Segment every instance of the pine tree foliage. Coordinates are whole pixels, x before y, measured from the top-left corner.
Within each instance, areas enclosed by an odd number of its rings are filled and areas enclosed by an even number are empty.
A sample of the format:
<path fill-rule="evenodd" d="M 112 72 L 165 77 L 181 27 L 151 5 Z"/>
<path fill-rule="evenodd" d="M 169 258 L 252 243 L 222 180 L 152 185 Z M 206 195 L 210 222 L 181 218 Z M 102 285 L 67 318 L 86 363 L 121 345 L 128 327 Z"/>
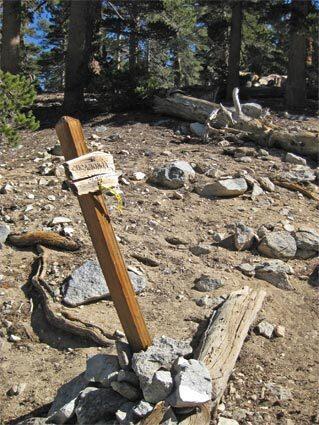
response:
<path fill-rule="evenodd" d="M 34 131 L 39 127 L 39 124 L 29 109 L 34 103 L 36 96 L 36 91 L 33 83 L 28 80 L 25 76 L 11 74 L 11 73 L 0 71 L 0 108 L 1 112 L 0 119 L 0 136 L 2 140 L 6 140 L 12 144 L 16 144 L 18 140 L 18 130 L 27 129 Z"/>

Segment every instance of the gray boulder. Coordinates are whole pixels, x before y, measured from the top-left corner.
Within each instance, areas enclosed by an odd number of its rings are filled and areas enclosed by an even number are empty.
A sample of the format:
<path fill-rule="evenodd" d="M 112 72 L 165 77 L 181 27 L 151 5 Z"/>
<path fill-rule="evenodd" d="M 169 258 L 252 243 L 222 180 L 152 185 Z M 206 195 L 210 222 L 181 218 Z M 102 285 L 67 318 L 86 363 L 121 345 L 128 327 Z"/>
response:
<path fill-rule="evenodd" d="M 280 178 L 285 181 L 298 182 L 300 183 L 305 182 L 312 182 L 316 180 L 316 174 L 309 167 L 299 166 L 298 165 L 298 169 L 296 165 L 296 169 L 289 171 L 280 173 Z"/>
<path fill-rule="evenodd" d="M 258 246 L 258 251 L 263 255 L 270 258 L 286 259 L 290 259 L 295 257 L 297 251 L 297 247 L 296 242 L 289 232 L 283 231 L 276 232 L 272 232 L 265 235 L 261 241 Z"/>
<path fill-rule="evenodd" d="M 78 268 L 74 270 L 62 288 L 63 302 L 68 305 L 73 307 L 103 299 L 108 299 L 110 296 L 110 292 L 99 264 L 96 261 L 88 260 Z M 134 290 L 138 294 L 144 290 L 147 284 L 146 277 L 131 270 L 128 271 Z"/>
<path fill-rule="evenodd" d="M 139 380 L 135 373 L 133 371 L 125 370 L 120 370 L 117 377 L 118 382 L 126 382 L 134 386 L 138 387 L 139 385 Z"/>
<path fill-rule="evenodd" d="M 85 374 L 82 373 L 67 383 L 60 387 L 54 400 L 48 413 L 48 423 L 63 424 L 69 420 L 73 416 L 75 407 L 75 402 L 81 391 L 85 389 L 88 384 L 88 380 L 85 378 Z"/>
<path fill-rule="evenodd" d="M 214 290 L 224 285 L 221 279 L 211 278 L 209 276 L 205 275 L 201 275 L 200 278 L 196 279 L 195 284 L 195 289 L 201 292 L 209 292 Z"/>
<path fill-rule="evenodd" d="M 253 265 L 249 263 L 243 263 L 237 266 L 237 267 L 243 274 L 247 276 L 252 277 L 255 275 L 255 265 Z"/>
<path fill-rule="evenodd" d="M 99 388 L 87 387 L 81 394 L 77 401 L 75 411 L 77 418 L 77 425 L 86 425 L 93 424 L 105 418 L 109 414 L 114 414 L 127 400 L 110 388 Z"/>
<path fill-rule="evenodd" d="M 116 381 L 118 373 L 120 368 L 117 356 L 110 355 L 106 354 L 99 354 L 88 357 L 85 374 L 85 377 L 88 382 L 94 382 L 102 384 L 104 386 L 110 386 L 112 381 Z"/>
<path fill-rule="evenodd" d="M 233 178 L 229 179 L 220 180 L 214 183 L 206 185 L 203 189 L 201 195 L 208 198 L 215 197 L 231 197 L 238 196 L 246 192 L 248 188 L 246 180 L 243 178 Z"/>
<path fill-rule="evenodd" d="M 294 235 L 297 245 L 297 249 L 296 258 L 307 259 L 317 256 L 319 249 L 319 234 L 315 230 L 303 228 L 298 230 Z"/>
<path fill-rule="evenodd" d="M 132 385 L 127 382 L 121 381 L 123 382 L 113 381 L 111 384 L 112 389 L 118 393 L 125 398 L 131 401 L 136 401 L 140 399 L 141 397 L 141 393 L 140 389 Z"/>
<path fill-rule="evenodd" d="M 234 242 L 235 248 L 239 251 L 246 250 L 250 249 L 254 241 L 257 236 L 252 228 L 247 226 L 242 223 L 237 223 L 235 230 L 234 238 Z"/>
<path fill-rule="evenodd" d="M 194 179 L 195 175 L 195 171 L 188 162 L 184 161 L 176 161 L 159 168 L 155 169 L 152 175 L 149 180 L 152 183 L 165 188 L 172 189 L 177 189 L 182 187 L 190 181 Z"/>
<path fill-rule="evenodd" d="M 294 289 L 289 280 L 288 274 L 292 274 L 292 270 L 290 266 L 280 260 L 270 260 L 267 262 L 255 265 L 255 277 L 262 280 L 266 281 L 281 289 L 290 290 Z"/>
<path fill-rule="evenodd" d="M 170 404 L 174 407 L 190 407 L 200 405 L 212 399 L 212 384 L 210 374 L 203 362 L 197 360 L 191 359 L 189 361 L 181 357 L 175 363 L 172 370 L 174 377 L 175 392 L 169 397 Z"/>

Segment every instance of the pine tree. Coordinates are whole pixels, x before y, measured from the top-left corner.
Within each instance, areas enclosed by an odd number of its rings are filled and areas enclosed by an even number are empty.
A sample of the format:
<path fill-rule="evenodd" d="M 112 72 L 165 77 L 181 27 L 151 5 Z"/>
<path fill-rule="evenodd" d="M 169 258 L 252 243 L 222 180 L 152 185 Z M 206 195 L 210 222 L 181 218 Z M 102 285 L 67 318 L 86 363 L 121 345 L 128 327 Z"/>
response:
<path fill-rule="evenodd" d="M 0 108 L 1 112 L 0 119 L 0 136 L 2 140 L 6 140 L 13 144 L 17 143 L 18 139 L 18 130 L 23 129 L 29 129 L 33 131 L 37 129 L 39 125 L 31 111 L 26 110 L 31 107 L 35 100 L 36 92 L 33 84 L 25 76 L 10 74 L 12 73 L 0 71 Z"/>

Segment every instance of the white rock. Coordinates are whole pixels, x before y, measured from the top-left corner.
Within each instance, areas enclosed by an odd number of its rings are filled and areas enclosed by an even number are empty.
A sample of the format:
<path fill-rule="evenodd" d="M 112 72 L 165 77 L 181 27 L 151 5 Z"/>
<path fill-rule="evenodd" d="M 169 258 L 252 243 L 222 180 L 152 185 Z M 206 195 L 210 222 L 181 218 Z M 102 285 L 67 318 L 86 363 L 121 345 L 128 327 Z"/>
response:
<path fill-rule="evenodd" d="M 117 356 L 115 356 L 104 354 L 98 354 L 92 356 L 87 359 L 87 364 L 85 374 L 85 379 L 89 382 L 95 382 L 100 383 L 104 386 L 110 386 L 111 382 L 117 380 L 117 376 L 120 368 Z"/>
<path fill-rule="evenodd" d="M 255 184 L 257 183 L 253 184 L 253 188 L 251 196 L 251 199 L 254 200 L 259 196 L 263 194 L 264 194 L 264 192 L 262 188 L 257 184 Z"/>
<path fill-rule="evenodd" d="M 153 405 L 149 403 L 144 400 L 142 400 L 133 408 L 133 412 L 138 418 L 142 418 L 149 414 L 149 413 L 153 411 L 154 407 Z"/>
<path fill-rule="evenodd" d="M 132 179 L 138 181 L 144 180 L 146 178 L 146 174 L 142 172 L 134 172 L 132 176 Z"/>
<path fill-rule="evenodd" d="M 160 401 L 164 400 L 169 396 L 172 391 L 173 387 L 173 380 L 170 372 L 165 370 L 158 370 L 154 375 L 151 384 L 144 388 L 143 393 L 145 400 L 151 403 L 155 404 Z"/>
<path fill-rule="evenodd" d="M 273 335 L 275 327 L 275 326 L 271 324 L 265 320 L 263 320 L 258 324 L 256 328 L 257 328 L 259 334 L 264 336 L 269 339 L 271 339 Z"/>
<path fill-rule="evenodd" d="M 10 334 L 8 340 L 11 342 L 19 342 L 21 341 L 21 337 L 18 336 L 13 334 Z"/>
<path fill-rule="evenodd" d="M 204 363 L 197 360 L 191 359 L 189 361 L 181 357 L 175 363 L 172 370 L 174 375 L 175 392 L 169 397 L 170 404 L 174 407 L 187 407 L 196 406 L 211 400 L 212 396 L 212 386 L 210 374 Z"/>
<path fill-rule="evenodd" d="M 56 216 L 58 217 L 54 217 L 50 222 L 49 225 L 52 226 L 60 224 L 63 224 L 72 222 L 73 221 L 69 218 L 61 216 Z"/>
<path fill-rule="evenodd" d="M 238 196 L 246 192 L 248 188 L 246 180 L 243 178 L 235 178 L 233 179 L 232 178 L 228 179 L 220 180 L 214 183 L 206 185 L 203 189 L 201 195 L 208 198 L 213 197 L 227 197 Z"/>
<path fill-rule="evenodd" d="M 218 425 L 239 425 L 239 424 L 236 420 L 223 417 L 219 417 Z"/>
<path fill-rule="evenodd" d="M 285 161 L 292 164 L 301 165 L 307 165 L 307 160 L 299 156 L 289 152 L 288 151 L 285 157 Z"/>

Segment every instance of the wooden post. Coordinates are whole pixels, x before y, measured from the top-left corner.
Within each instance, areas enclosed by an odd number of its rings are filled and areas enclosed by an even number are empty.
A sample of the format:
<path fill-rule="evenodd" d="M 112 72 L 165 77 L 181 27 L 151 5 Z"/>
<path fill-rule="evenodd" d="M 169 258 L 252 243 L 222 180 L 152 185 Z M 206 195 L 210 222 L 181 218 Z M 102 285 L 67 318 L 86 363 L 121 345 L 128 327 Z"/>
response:
<path fill-rule="evenodd" d="M 111 224 L 109 216 L 102 193 L 96 194 L 85 194 L 77 197 L 89 231 L 100 265 L 109 288 L 111 297 L 113 301 L 127 339 L 133 351 L 136 352 L 144 350 L 152 343 L 141 312 L 122 256 Z M 62 149 L 65 159 L 70 160 L 85 154 L 88 152 L 80 122 L 73 118 L 65 116 L 61 118 L 56 126 L 56 130 Z"/>

